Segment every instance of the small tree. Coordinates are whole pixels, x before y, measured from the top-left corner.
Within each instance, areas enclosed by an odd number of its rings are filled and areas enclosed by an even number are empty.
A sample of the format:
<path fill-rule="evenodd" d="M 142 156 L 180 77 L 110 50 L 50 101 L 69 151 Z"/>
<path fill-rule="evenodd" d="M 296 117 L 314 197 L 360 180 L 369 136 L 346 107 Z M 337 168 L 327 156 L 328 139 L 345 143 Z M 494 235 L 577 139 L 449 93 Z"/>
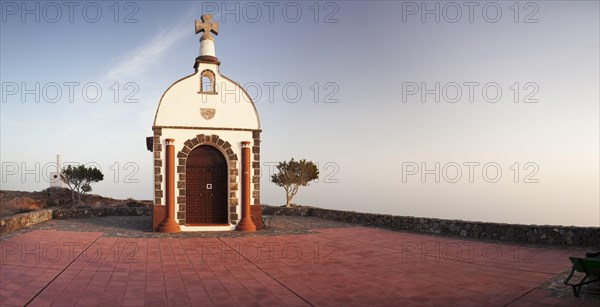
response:
<path fill-rule="evenodd" d="M 86 193 L 92 191 L 90 183 L 97 182 L 103 180 L 103 175 L 101 171 L 94 167 L 86 168 L 83 164 L 76 167 L 69 166 L 63 169 L 60 175 L 60 179 L 66 184 L 72 192 L 72 199 L 74 207 L 78 207 L 81 199 L 81 195 Z M 77 203 L 75 200 L 75 194 L 77 194 Z"/>
<path fill-rule="evenodd" d="M 300 186 L 307 186 L 310 181 L 318 179 L 319 172 L 317 166 L 311 161 L 307 161 L 304 159 L 296 161 L 292 158 L 289 162 L 284 161 L 279 163 L 276 167 L 278 169 L 279 173 L 272 175 L 272 182 L 284 188 L 286 193 L 286 203 L 285 207 L 291 207 L 291 201 L 298 191 Z"/>

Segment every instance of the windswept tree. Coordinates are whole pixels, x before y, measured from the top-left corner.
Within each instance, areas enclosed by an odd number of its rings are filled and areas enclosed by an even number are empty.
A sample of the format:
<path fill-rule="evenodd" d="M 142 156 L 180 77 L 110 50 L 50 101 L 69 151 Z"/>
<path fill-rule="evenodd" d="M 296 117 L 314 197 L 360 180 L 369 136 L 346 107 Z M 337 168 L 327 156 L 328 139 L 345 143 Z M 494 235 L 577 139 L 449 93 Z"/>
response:
<path fill-rule="evenodd" d="M 289 162 L 285 161 L 279 163 L 276 167 L 279 172 L 276 174 L 272 175 L 272 182 L 284 188 L 286 193 L 286 203 L 285 207 L 291 207 L 291 201 L 297 193 L 300 186 L 307 186 L 310 181 L 318 179 L 319 172 L 317 166 L 311 161 L 307 161 L 304 159 L 296 161 L 292 158 Z"/>
<path fill-rule="evenodd" d="M 101 171 L 94 167 L 86 168 L 83 164 L 76 167 L 69 166 L 63 169 L 60 175 L 60 179 L 66 184 L 72 192 L 73 207 L 78 207 L 80 203 L 81 196 L 86 193 L 92 191 L 91 183 L 102 181 L 104 176 Z M 75 194 L 77 194 L 77 203 L 75 200 Z"/>

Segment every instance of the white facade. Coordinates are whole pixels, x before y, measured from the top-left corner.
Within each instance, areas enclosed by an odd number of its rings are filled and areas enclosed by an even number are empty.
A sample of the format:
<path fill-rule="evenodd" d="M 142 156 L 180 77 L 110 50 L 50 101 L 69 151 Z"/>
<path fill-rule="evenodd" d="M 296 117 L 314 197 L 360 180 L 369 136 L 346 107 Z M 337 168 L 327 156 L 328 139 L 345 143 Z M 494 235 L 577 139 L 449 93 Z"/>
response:
<path fill-rule="evenodd" d="M 220 74 L 217 64 L 199 63 L 195 73 L 176 82 L 163 94 L 155 117 L 154 126 L 200 127 L 205 128 L 227 128 L 260 129 L 259 118 L 253 102 L 249 96 L 241 86 Z M 216 94 L 200 94 L 201 72 L 211 70 L 215 75 Z M 202 117 L 200 108 L 215 109 L 215 116 L 211 119 L 206 119 Z"/>
<path fill-rule="evenodd" d="M 251 204 L 259 204 L 259 167 L 260 123 L 256 109 L 250 97 L 241 86 L 219 73 L 220 62 L 214 55 L 214 41 L 205 39 L 201 43 L 201 55 L 196 60 L 194 73 L 177 81 L 167 89 L 161 98 L 155 117 L 153 127 L 154 135 L 152 145 L 154 154 L 155 182 L 155 215 L 160 206 L 166 206 L 166 156 L 165 145 L 167 139 L 174 139 L 175 159 L 175 221 L 179 224 L 182 231 L 213 231 L 234 230 L 242 216 L 240 161 L 242 156 L 242 142 L 246 141 L 251 143 Z M 186 178 L 185 165 L 188 153 L 202 145 L 213 146 L 221 152 L 227 161 L 228 169 L 228 192 L 227 205 L 229 220 L 228 225 L 188 225 L 186 215 L 191 209 L 186 193 Z M 212 138 L 212 142 L 203 142 L 204 138 Z"/>

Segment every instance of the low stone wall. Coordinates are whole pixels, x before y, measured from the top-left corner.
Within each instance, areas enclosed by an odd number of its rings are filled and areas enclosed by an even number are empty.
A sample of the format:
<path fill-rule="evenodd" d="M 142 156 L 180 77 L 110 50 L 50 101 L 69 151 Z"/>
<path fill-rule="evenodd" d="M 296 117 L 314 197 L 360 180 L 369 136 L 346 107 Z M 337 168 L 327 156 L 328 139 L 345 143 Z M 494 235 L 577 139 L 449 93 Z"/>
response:
<path fill-rule="evenodd" d="M 600 247 L 600 227 L 551 226 L 511 224 L 484 222 L 476 222 L 457 220 L 451 220 L 405 216 L 396 216 L 384 214 L 376 214 L 347 211 L 332 210 L 313 207 L 300 207 L 286 208 L 263 205 L 263 215 L 282 215 L 311 216 L 358 224 L 412 232 L 446 235 L 468 238 L 505 241 L 519 243 L 529 243 L 594 247 Z"/>
<path fill-rule="evenodd" d="M 52 219 L 53 215 L 52 210 L 44 209 L 46 210 L 40 210 L 8 216 L 0 218 L 0 235 L 16 230 L 21 228 L 26 227 Z"/>
<path fill-rule="evenodd" d="M 55 209 L 51 212 L 54 219 L 88 218 L 92 217 L 115 216 L 148 216 L 152 215 L 152 208 L 148 207 L 107 207 L 103 208 L 91 208 L 69 209 Z"/>

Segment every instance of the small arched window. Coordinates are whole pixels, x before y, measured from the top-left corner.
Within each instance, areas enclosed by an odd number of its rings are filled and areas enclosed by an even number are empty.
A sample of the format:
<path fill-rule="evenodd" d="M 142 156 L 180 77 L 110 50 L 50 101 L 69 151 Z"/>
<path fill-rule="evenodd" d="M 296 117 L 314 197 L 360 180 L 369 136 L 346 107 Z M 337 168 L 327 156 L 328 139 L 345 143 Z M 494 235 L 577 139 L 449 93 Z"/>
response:
<path fill-rule="evenodd" d="M 216 93 L 215 82 L 215 77 L 214 73 L 210 70 L 203 70 L 200 76 L 200 93 Z"/>

